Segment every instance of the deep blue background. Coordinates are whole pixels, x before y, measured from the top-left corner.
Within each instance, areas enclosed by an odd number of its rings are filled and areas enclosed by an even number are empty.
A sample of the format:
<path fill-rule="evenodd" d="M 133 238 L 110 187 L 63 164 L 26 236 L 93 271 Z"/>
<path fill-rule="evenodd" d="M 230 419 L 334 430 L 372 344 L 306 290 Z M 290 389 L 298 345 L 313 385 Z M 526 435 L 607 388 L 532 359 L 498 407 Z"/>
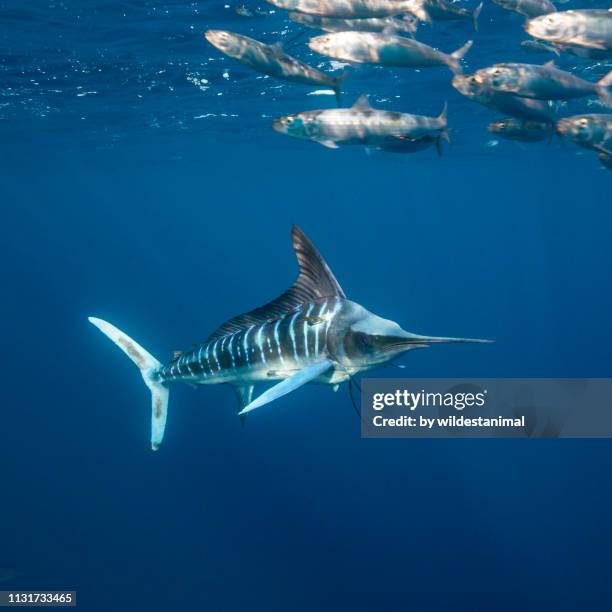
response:
<path fill-rule="evenodd" d="M 200 35 L 207 26 L 221 26 L 273 40 L 286 23 L 282 14 L 247 21 L 219 3 L 101 2 L 0 4 L 3 23 L 0 104 L 0 145 L 2 373 L 0 567 L 28 572 L 1 587 L 77 589 L 83 610 L 464 610 L 610 610 L 612 448 L 607 440 L 362 440 L 345 388 L 308 387 L 260 411 L 241 429 L 230 389 L 173 387 L 165 441 L 159 453 L 148 450 L 149 397 L 136 368 L 85 319 L 92 314 L 116 323 L 161 359 L 204 338 L 224 319 L 271 299 L 291 283 L 297 271 L 289 240 L 290 224 L 300 224 L 327 259 L 348 296 L 416 333 L 494 338 L 493 346 L 438 346 L 406 356 L 408 376 L 610 376 L 612 290 L 610 284 L 610 176 L 590 153 L 580 154 L 572 145 L 492 143 L 484 128 L 497 115 L 463 100 L 449 88 L 447 70 L 419 73 L 362 69 L 347 81 L 348 99 L 369 88 L 378 106 L 436 115 L 447 97 L 454 143 L 439 160 L 432 149 L 412 156 L 367 155 L 360 149 L 333 151 L 270 133 L 271 116 L 331 104 L 331 98 L 306 96 L 310 89 L 260 80 L 207 46 Z M 487 3 L 469 68 L 504 59 L 540 61 L 520 52 L 521 20 Z M 466 23 L 423 30 L 423 35 L 452 50 L 473 34 Z M 193 74 L 210 81 L 204 91 L 193 85 Z M 291 51 L 315 63 L 303 45 Z M 588 108 L 583 101 L 570 106 L 563 114 Z"/>

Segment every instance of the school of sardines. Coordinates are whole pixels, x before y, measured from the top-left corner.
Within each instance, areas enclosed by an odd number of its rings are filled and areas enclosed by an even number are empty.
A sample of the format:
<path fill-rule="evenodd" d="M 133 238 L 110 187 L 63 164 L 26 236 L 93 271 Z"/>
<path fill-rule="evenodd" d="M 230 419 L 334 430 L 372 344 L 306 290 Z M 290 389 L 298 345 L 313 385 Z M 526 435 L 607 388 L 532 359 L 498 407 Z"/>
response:
<path fill-rule="evenodd" d="M 596 95 L 604 108 L 612 105 L 612 70 L 597 82 L 586 80 L 555 66 L 554 60 L 544 64 L 500 63 L 464 75 L 461 62 L 474 43 L 471 39 L 453 52 L 445 52 L 418 41 L 415 36 L 420 23 L 434 24 L 441 21 L 464 20 L 477 32 L 483 2 L 470 10 L 451 0 L 267 0 L 271 5 L 289 11 L 288 18 L 301 26 L 324 32 L 309 39 L 308 48 L 319 54 L 351 65 L 368 64 L 388 67 L 423 68 L 443 66 L 452 72 L 452 86 L 463 96 L 498 112 L 506 117 L 491 123 L 487 129 L 501 138 L 526 142 L 549 140 L 554 132 L 597 154 L 602 165 L 612 171 L 612 113 L 584 114 L 559 118 L 557 112 L 559 102 Z M 270 45 L 236 33 L 220 30 L 208 30 L 204 36 L 219 51 L 261 73 L 288 81 L 313 86 L 323 86 L 335 92 L 338 108 L 300 112 L 275 119 L 274 131 L 296 138 L 313 141 L 331 149 L 344 145 L 363 145 L 394 153 L 411 153 L 434 145 L 441 154 L 441 140 L 448 139 L 446 104 L 438 118 L 374 109 L 364 94 L 349 108 L 341 105 L 341 87 L 349 71 L 333 77 L 287 54 L 278 43 Z M 550 0 L 490 0 L 496 4 L 525 18 L 524 29 L 531 38 L 522 42 L 521 47 L 527 51 L 571 54 L 589 62 L 612 59 L 612 9 L 576 9 L 559 11 Z"/>

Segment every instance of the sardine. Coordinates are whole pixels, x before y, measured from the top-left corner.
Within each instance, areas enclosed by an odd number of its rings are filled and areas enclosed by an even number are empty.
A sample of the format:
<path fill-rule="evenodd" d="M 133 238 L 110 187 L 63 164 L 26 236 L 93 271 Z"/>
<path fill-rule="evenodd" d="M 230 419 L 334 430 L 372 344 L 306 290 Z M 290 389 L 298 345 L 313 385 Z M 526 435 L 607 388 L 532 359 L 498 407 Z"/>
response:
<path fill-rule="evenodd" d="M 411 0 L 411 6 L 410 11 L 422 21 L 428 22 L 458 20 L 467 20 L 471 22 L 475 30 L 478 31 L 478 18 L 483 6 L 482 2 L 472 11 L 460 6 L 456 3 L 445 0 Z"/>
<path fill-rule="evenodd" d="M 531 121 L 547 123 L 555 123 L 554 114 L 550 106 L 542 101 L 519 97 L 513 94 L 497 92 L 487 85 L 482 77 L 478 75 L 456 75 L 453 79 L 452 84 L 455 89 L 468 98 L 492 109 L 515 118 Z"/>
<path fill-rule="evenodd" d="M 492 1 L 505 9 L 522 15 L 531 18 L 555 12 L 556 8 L 554 4 L 548 0 L 494 0 Z"/>
<path fill-rule="evenodd" d="M 367 95 L 362 95 L 352 107 L 335 109 L 308 111 L 279 118 L 273 124 L 273 129 L 278 132 L 296 138 L 315 142 L 329 148 L 337 148 L 341 145 L 360 145 L 383 146 L 395 141 L 412 141 L 427 137 L 444 137 L 447 132 L 447 115 L 446 106 L 439 117 L 429 117 L 374 109 L 369 103 Z"/>
<path fill-rule="evenodd" d="M 208 30 L 205 34 L 206 39 L 221 52 L 259 72 L 288 81 L 298 83 L 315 86 L 326 86 L 334 90 L 339 104 L 341 83 L 348 73 L 335 77 L 326 74 L 306 64 L 283 52 L 280 45 L 268 45 L 242 35 L 220 30 Z"/>
<path fill-rule="evenodd" d="M 612 50 L 612 8 L 610 9 L 596 9 L 574 10 L 553 13 L 529 20 L 525 25 L 526 31 L 533 37 L 553 43 L 582 47 L 606 52 Z"/>
<path fill-rule="evenodd" d="M 518 120 L 510 118 L 496 121 L 488 125 L 488 131 L 495 134 L 504 139 L 523 142 L 536 142 L 546 140 L 550 138 L 552 132 L 550 123 L 544 123 Z"/>
<path fill-rule="evenodd" d="M 472 41 L 468 41 L 465 45 L 451 54 L 447 54 L 415 40 L 388 33 L 354 32 L 332 33 L 312 38 L 309 43 L 309 47 L 313 50 L 324 55 L 337 59 L 351 62 L 373 64 L 391 67 L 405 67 L 420 68 L 436 66 L 446 66 L 456 74 L 461 73 L 460 61 L 466 54 L 472 46 Z"/>
<path fill-rule="evenodd" d="M 552 61 L 542 65 L 511 63 L 503 63 L 479 70 L 475 74 L 483 78 L 487 85 L 496 91 L 513 94 L 520 97 L 544 100 L 566 100 L 595 95 L 599 96 L 606 104 L 612 105 L 612 98 L 610 90 L 612 86 L 612 71 L 596 83 L 584 80 L 568 72 L 556 68 Z"/>
<path fill-rule="evenodd" d="M 406 15 L 400 18 L 388 17 L 357 19 L 346 19 L 327 17 L 323 17 L 297 12 L 293 12 L 288 14 L 291 20 L 307 27 L 319 29 L 328 32 L 353 31 L 372 32 L 393 31 L 414 34 L 417 29 L 417 20 L 411 15 Z"/>
<path fill-rule="evenodd" d="M 597 151 L 607 156 L 612 156 L 612 114 L 584 114 L 561 119 L 557 124 L 557 132 L 561 135 L 570 139 L 576 144 L 585 148 Z"/>
<path fill-rule="evenodd" d="M 533 40 L 525 40 L 520 43 L 521 48 L 528 52 L 533 53 L 552 53 L 560 57 L 560 51 L 556 46 L 547 44 L 539 41 Z"/>
<path fill-rule="evenodd" d="M 346 18 L 350 19 L 395 16 L 410 12 L 410 0 L 266 0 L 271 4 L 282 9 L 326 17 Z"/>

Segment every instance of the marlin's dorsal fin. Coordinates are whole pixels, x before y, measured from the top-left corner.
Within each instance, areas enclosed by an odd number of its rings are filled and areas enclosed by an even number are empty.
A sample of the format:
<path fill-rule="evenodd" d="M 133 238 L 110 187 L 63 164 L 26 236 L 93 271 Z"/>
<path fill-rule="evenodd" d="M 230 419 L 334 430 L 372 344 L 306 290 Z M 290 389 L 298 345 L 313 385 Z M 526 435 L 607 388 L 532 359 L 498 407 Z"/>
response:
<path fill-rule="evenodd" d="M 360 110 L 371 110 L 372 106 L 370 105 L 369 100 L 368 94 L 361 94 L 352 107 L 353 109 Z"/>
<path fill-rule="evenodd" d="M 235 333 L 250 326 L 260 324 L 266 321 L 278 318 L 296 309 L 299 305 L 323 298 L 332 297 L 346 298 L 345 294 L 325 261 L 311 242 L 298 227 L 294 226 L 292 230 L 292 241 L 300 269 L 299 277 L 290 288 L 272 302 L 246 313 L 234 317 L 223 324 L 209 337 L 208 341 Z"/>

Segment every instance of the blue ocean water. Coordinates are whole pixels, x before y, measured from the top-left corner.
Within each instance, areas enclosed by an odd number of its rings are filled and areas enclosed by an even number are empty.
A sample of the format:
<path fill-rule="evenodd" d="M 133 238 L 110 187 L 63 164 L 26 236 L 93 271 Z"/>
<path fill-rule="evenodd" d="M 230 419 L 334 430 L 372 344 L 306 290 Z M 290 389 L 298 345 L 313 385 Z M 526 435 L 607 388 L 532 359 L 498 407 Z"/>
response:
<path fill-rule="evenodd" d="M 1 588 L 75 589 L 83 610 L 294 610 L 610 610 L 612 448 L 607 440 L 363 440 L 346 391 L 311 385 L 261 410 L 241 429 L 233 392 L 223 387 L 173 389 L 165 441 L 159 453 L 149 451 L 149 396 L 135 367 L 86 320 L 92 314 L 114 322 L 162 359 L 203 339 L 228 317 L 268 301 L 291 284 L 297 270 L 289 239 L 291 224 L 299 224 L 325 256 L 349 298 L 417 333 L 493 338 L 493 346 L 437 346 L 403 358 L 409 377 L 609 377 L 612 328 L 610 175 L 590 152 L 556 141 L 531 145 L 494 141 L 484 128 L 499 116 L 453 91 L 448 70 L 357 69 L 345 83 L 346 102 L 367 91 L 377 107 L 436 116 L 448 100 L 452 142 L 440 159 L 433 148 L 413 155 L 367 154 L 359 147 L 331 150 L 271 132 L 274 116 L 333 105 L 333 96 L 309 95 L 314 89 L 261 77 L 215 51 L 202 37 L 208 27 L 231 29 L 268 42 L 286 39 L 291 53 L 326 70 L 330 64 L 308 50 L 299 27 L 265 2 L 249 5 L 253 18 L 236 14 L 236 3 L 85 0 L 0 1 L 0 185 L 3 286 L 0 313 L 3 322 L 0 547 Z M 475 45 L 465 61 L 468 70 L 505 60 L 545 62 L 521 49 L 522 19 L 486 1 L 478 35 L 465 22 L 424 26 L 418 38 L 451 51 L 473 36 Z M 559 64 L 593 80 L 611 67 L 563 55 Z M 601 112 L 596 100 L 570 102 L 560 113 Z M 561 7 L 607 6 L 609 2 L 571 2 Z M 397 376 L 398 370 L 379 370 L 379 376 Z"/>

